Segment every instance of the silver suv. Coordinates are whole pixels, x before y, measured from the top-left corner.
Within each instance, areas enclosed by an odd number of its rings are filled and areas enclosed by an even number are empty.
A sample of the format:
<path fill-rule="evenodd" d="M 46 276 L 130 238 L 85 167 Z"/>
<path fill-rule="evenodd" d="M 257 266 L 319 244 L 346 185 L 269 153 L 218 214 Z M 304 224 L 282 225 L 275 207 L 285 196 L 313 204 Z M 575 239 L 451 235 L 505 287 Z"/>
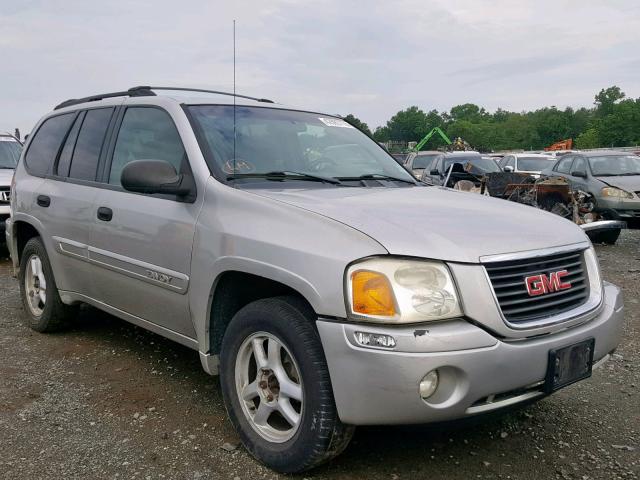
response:
<path fill-rule="evenodd" d="M 337 116 L 282 107 L 268 100 L 206 92 L 194 98 L 182 89 L 136 87 L 129 90 L 64 102 L 38 123 L 16 170 L 11 219 L 6 234 L 30 327 L 43 333 L 58 329 L 71 319 L 79 303 L 86 303 L 194 349 L 207 373 L 219 375 L 228 414 L 248 452 L 275 470 L 291 473 L 308 469 L 340 453 L 347 446 L 356 425 L 425 423 L 468 417 L 541 398 L 587 376 L 619 343 L 623 320 L 621 291 L 615 286 L 602 281 L 595 252 L 581 228 L 558 216 L 510 202 L 421 184 L 376 143 Z"/>

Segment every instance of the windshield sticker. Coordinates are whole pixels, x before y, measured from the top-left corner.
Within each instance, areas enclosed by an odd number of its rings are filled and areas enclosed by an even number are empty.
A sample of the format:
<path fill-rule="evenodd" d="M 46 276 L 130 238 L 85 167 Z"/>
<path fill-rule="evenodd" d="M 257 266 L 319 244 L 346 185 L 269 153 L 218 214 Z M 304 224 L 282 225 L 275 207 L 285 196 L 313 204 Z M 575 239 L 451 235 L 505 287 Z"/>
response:
<path fill-rule="evenodd" d="M 319 120 L 323 123 L 328 126 L 334 127 L 349 128 L 355 128 L 347 122 L 341 119 L 335 118 L 327 118 L 319 117 Z"/>

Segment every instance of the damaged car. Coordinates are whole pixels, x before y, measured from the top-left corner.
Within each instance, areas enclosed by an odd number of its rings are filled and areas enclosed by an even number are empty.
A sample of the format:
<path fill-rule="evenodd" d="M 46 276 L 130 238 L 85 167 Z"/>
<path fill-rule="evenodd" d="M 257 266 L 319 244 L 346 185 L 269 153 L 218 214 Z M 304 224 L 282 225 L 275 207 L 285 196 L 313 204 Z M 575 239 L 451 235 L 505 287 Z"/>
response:
<path fill-rule="evenodd" d="M 626 221 L 630 226 L 640 227 L 640 156 L 627 152 L 613 151 L 595 151 L 566 154 L 550 168 L 542 172 L 547 176 L 564 178 L 574 190 L 579 190 L 589 193 L 593 198 L 595 205 L 594 210 L 606 219 Z"/>

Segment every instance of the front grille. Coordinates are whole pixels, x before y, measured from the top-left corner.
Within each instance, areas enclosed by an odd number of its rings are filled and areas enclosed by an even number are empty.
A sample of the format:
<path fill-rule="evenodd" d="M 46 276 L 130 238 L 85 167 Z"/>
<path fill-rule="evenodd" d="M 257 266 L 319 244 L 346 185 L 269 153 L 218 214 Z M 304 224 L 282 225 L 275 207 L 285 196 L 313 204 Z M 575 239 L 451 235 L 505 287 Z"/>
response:
<path fill-rule="evenodd" d="M 589 294 L 589 285 L 587 272 L 585 267 L 583 251 L 573 251 L 541 257 L 486 263 L 485 267 L 504 317 L 511 323 L 521 323 L 556 315 L 574 309 L 587 301 Z M 562 280 L 571 283 L 571 288 L 543 294 L 538 296 L 530 296 L 527 290 L 525 278 L 531 276 L 541 274 L 547 275 L 562 270 L 567 270 L 568 275 Z"/>
<path fill-rule="evenodd" d="M 8 188 L 0 188 L 0 204 L 9 204 L 10 202 L 10 189 Z"/>

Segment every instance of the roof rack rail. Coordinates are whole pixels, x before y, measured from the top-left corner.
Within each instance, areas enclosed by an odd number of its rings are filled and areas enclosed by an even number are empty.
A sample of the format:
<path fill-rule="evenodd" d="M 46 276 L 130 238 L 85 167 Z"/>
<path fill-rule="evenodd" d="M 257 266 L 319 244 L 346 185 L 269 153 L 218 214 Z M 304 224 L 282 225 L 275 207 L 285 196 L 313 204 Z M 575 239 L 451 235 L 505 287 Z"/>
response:
<path fill-rule="evenodd" d="M 107 98 L 111 98 L 125 96 L 133 97 L 146 96 L 154 96 L 157 94 L 152 90 L 177 91 L 181 91 L 207 93 L 237 97 L 238 98 L 243 98 L 265 103 L 274 103 L 271 99 L 261 98 L 226 92 L 195 88 L 177 87 L 166 87 L 136 86 L 124 91 L 94 95 L 77 99 L 70 99 L 63 102 L 56 106 L 54 110 L 92 101 L 98 101 Z"/>
<path fill-rule="evenodd" d="M 116 92 L 94 95 L 77 99 L 70 99 L 63 102 L 56 106 L 54 110 L 88 102 L 97 101 L 107 98 L 111 98 L 125 96 L 133 97 L 144 96 L 155 96 L 156 94 L 147 86 L 136 86 L 124 91 Z"/>
<path fill-rule="evenodd" d="M 265 103 L 274 103 L 274 101 L 269 99 L 263 98 L 259 98 L 245 95 L 237 94 L 226 92 L 195 88 L 177 87 L 165 87 L 159 86 L 157 87 L 146 87 L 152 90 L 160 90 L 181 91 L 194 92 L 209 93 L 230 96 L 234 96 L 239 98 L 243 98 Z"/>

